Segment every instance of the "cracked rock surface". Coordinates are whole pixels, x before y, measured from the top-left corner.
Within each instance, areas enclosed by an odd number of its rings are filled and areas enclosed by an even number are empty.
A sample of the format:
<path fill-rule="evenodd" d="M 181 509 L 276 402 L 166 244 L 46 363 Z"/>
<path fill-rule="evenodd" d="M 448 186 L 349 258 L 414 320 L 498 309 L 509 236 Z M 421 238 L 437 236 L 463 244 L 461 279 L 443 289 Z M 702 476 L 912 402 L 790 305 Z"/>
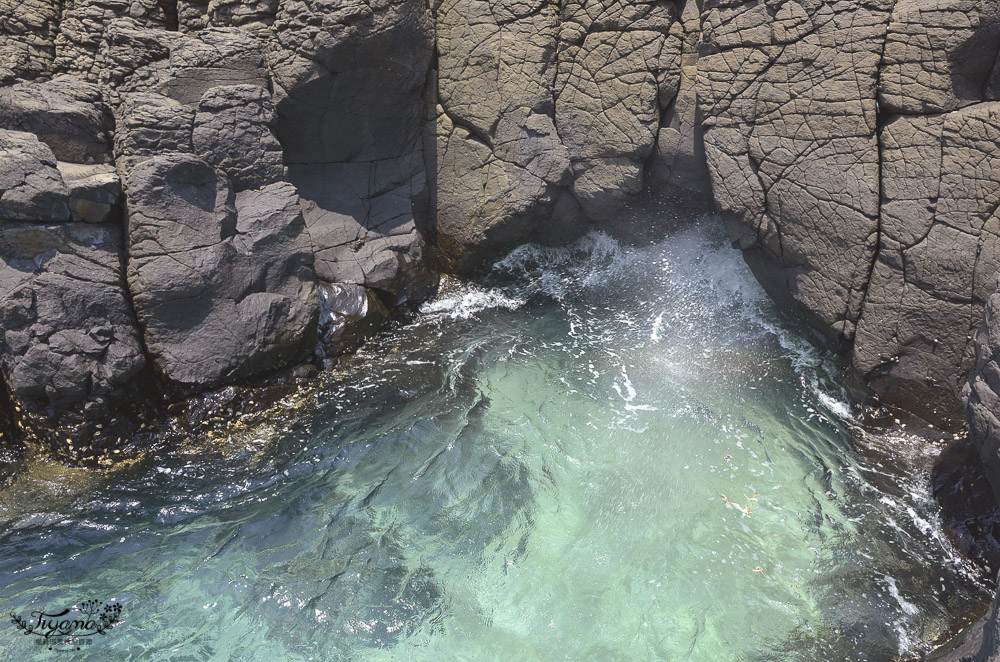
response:
<path fill-rule="evenodd" d="M 158 370 L 170 381 L 185 387 L 211 387 L 303 360 L 312 350 L 318 312 L 318 300 L 310 245 L 294 188 L 287 182 L 235 193 L 227 176 L 194 155 L 168 154 L 153 157 L 138 164 L 129 175 L 128 280 L 138 318 L 145 330 L 146 344 Z"/>
<path fill-rule="evenodd" d="M 65 439 L 60 428 L 69 428 L 78 443 L 115 443 L 117 435 L 130 431 L 126 420 L 111 421 L 121 414 L 121 405 L 145 364 L 137 328 L 125 292 L 120 263 L 121 233 L 115 224 L 63 223 L 59 224 L 0 221 L 0 286 L 4 295 L 0 302 L 0 323 L 3 331 L 0 356 L 3 378 L 26 426 L 38 439 L 60 446 Z M 112 421 L 102 429 L 93 426 Z"/>
<path fill-rule="evenodd" d="M 834 346 L 852 341 L 877 243 L 879 203 L 879 161 L 875 90 L 891 2 L 783 2 L 706 0 L 702 17 L 703 43 L 699 61 L 698 96 L 703 116 L 704 139 L 715 199 L 755 274 L 770 294 L 814 328 L 817 334 Z"/>
<path fill-rule="evenodd" d="M 0 220 L 58 228 L 122 225 L 118 256 L 127 254 L 129 281 L 122 294 L 143 321 L 139 356 L 167 381 L 189 390 L 241 379 L 314 356 L 320 285 L 354 323 L 360 301 L 398 303 L 426 295 L 439 269 L 472 273 L 523 240 L 564 241 L 591 228 L 613 225 L 642 192 L 690 191 L 711 198 L 757 277 L 785 310 L 809 326 L 816 341 L 842 352 L 852 393 L 914 410 L 945 426 L 959 425 L 961 385 L 977 360 L 973 340 L 1000 270 L 997 168 L 1000 0 L 434 0 L 254 0 L 83 0 L 0 2 Z"/>

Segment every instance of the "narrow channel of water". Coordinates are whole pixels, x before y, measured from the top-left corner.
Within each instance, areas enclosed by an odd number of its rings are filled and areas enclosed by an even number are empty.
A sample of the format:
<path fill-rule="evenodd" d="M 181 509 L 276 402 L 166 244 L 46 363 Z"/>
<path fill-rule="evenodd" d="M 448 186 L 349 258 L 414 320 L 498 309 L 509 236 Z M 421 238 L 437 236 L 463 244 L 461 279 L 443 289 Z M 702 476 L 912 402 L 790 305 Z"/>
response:
<path fill-rule="evenodd" d="M 21 614 L 90 599 L 115 599 L 123 605 L 122 623 L 87 647 L 94 660 L 134 660 L 891 660 L 920 650 L 986 597 L 974 574 L 943 539 L 925 474 L 894 474 L 887 493 L 885 471 L 860 455 L 833 358 L 814 349 L 782 321 L 714 220 L 708 217 L 654 245 L 628 248 L 598 233 L 562 250 L 523 246 L 497 265 L 488 280 L 446 288 L 411 324 L 378 337 L 350 361 L 355 373 L 324 388 L 309 411 L 298 413 L 238 451 L 202 440 L 188 448 L 164 448 L 103 482 L 74 474 L 74 498 L 52 499 L 67 474 L 41 470 L 14 479 L 0 495 L 4 521 L 0 538 L 0 608 Z M 51 659 L 52 654 L 10 625 L 0 632 L 0 657 L 13 660 Z"/>

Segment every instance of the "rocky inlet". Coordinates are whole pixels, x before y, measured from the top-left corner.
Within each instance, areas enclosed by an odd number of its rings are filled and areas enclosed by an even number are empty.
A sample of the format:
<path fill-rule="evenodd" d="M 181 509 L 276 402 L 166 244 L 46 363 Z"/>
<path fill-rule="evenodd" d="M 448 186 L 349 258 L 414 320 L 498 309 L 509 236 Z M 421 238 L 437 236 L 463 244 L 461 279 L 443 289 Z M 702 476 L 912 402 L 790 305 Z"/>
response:
<path fill-rule="evenodd" d="M 498 0 L 258 0 L 0 0 L 0 416 L 4 439 L 73 463 L 115 452 L 142 426 L 162 420 L 170 406 L 211 388 L 302 379 L 331 357 L 355 348 L 391 314 L 428 298 L 442 273 L 481 274 L 501 255 L 526 242 L 563 244 L 593 230 L 613 230 L 643 199 L 671 199 L 676 207 L 713 207 L 764 289 L 816 344 L 838 354 L 853 402 L 907 411 L 952 434 L 967 427 L 995 490 L 1000 494 L 1000 215 L 1000 1 L 990 0 L 568 0 L 562 2 Z M 976 660 L 996 654 L 996 633 L 983 638 Z"/>

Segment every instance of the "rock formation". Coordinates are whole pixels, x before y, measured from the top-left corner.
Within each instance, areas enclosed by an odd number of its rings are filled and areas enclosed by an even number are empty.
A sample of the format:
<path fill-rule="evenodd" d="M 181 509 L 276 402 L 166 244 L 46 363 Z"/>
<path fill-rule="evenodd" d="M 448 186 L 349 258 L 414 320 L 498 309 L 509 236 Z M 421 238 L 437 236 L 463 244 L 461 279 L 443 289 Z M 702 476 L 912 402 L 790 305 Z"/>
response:
<path fill-rule="evenodd" d="M 591 0 L 507 2 L 502 0 L 399 0 L 386 4 L 347 1 L 46 0 L 0 5 L 0 162 L 0 219 L 9 224 L 112 224 L 122 229 L 114 269 L 133 327 L 137 365 L 148 364 L 154 376 L 187 392 L 292 365 L 315 352 L 315 327 L 338 328 L 361 310 L 418 298 L 430 291 L 437 269 L 474 272 L 520 241 L 560 241 L 619 218 L 624 205 L 643 191 L 690 191 L 712 199 L 761 283 L 822 342 L 841 351 L 856 395 L 915 410 L 938 424 L 958 425 L 961 386 L 974 361 L 973 336 L 997 281 L 1000 179 L 992 173 L 998 126 L 1000 2 L 991 0 Z M 7 366 L 2 374 L 15 404 L 19 399 Z"/>
<path fill-rule="evenodd" d="M 137 426 L 147 402 L 229 383 L 351 349 L 372 332 L 391 306 L 427 295 L 439 270 L 472 273 L 525 240 L 564 241 L 593 227 L 615 225 L 625 205 L 642 191 L 685 193 L 711 198 L 758 279 L 786 311 L 806 324 L 816 341 L 840 351 L 854 395 L 912 410 L 938 425 L 959 426 L 963 384 L 972 438 L 1000 486 L 1000 298 L 996 291 L 1000 262 L 1000 162 L 1000 0 L 458 0 L 367 2 L 360 0 L 0 0 L 0 405 L 0 428 L 10 420 L 57 452 L 116 444 Z"/>

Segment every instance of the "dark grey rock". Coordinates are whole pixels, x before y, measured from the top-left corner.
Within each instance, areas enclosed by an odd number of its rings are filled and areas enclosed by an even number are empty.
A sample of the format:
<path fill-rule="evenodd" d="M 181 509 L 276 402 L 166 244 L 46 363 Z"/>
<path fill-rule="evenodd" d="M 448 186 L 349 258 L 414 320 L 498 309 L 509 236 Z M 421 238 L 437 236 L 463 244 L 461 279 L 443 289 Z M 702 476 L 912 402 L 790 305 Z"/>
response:
<path fill-rule="evenodd" d="M 311 354 L 315 340 L 318 304 L 311 246 L 293 186 L 283 183 L 235 194 L 226 176 L 192 155 L 168 154 L 154 157 L 137 164 L 128 178 L 129 228 L 128 279 L 138 317 L 144 326 L 146 345 L 159 372 L 172 382 L 190 388 L 204 388 L 251 376 L 297 362 Z"/>
<path fill-rule="evenodd" d="M 195 109 L 159 94 L 151 93 L 136 93 L 127 96 L 118 109 L 118 120 L 114 140 L 115 163 L 120 174 L 125 177 L 137 163 L 150 157 L 167 152 L 193 152 L 192 134 L 194 123 Z"/>
<path fill-rule="evenodd" d="M 185 37 L 178 33 L 149 28 L 130 18 L 121 18 L 112 21 L 106 26 L 99 56 L 100 65 L 96 70 L 96 77 L 106 93 L 108 102 L 116 107 L 127 94 L 153 88 L 159 81 L 159 71 L 163 62 L 169 57 L 171 49 Z"/>
<path fill-rule="evenodd" d="M 209 28 L 196 33 L 196 38 L 186 37 L 177 40 L 171 47 L 169 58 L 154 89 L 185 104 L 197 104 L 207 90 L 222 85 L 249 85 L 268 87 L 269 81 L 261 43 L 246 33 L 236 28 Z"/>
<path fill-rule="evenodd" d="M 48 224 L 0 222 L 0 290 L 5 293 L 0 302 L 0 364 L 7 387 L 29 428 L 37 437 L 61 447 L 69 436 L 80 446 L 111 435 L 110 442 L 116 442 L 115 434 L 121 434 L 120 427 L 77 429 L 78 424 L 94 424 L 122 414 L 121 401 L 136 394 L 129 390 L 145 365 L 136 323 L 129 306 L 122 280 L 120 259 L 121 233 L 114 224 Z"/>
<path fill-rule="evenodd" d="M 317 351 L 321 360 L 353 351 L 378 330 L 387 318 L 388 311 L 375 292 L 360 285 L 335 283 L 320 283 L 319 288 L 320 301 L 319 336 Z"/>
<path fill-rule="evenodd" d="M 64 0 L 58 31 L 54 41 L 55 55 L 53 67 L 56 71 L 72 73 L 92 82 L 98 82 L 104 62 L 100 52 L 105 36 L 105 29 L 116 19 L 127 18 L 144 27 L 165 31 L 176 21 L 174 4 L 165 0 Z"/>
<path fill-rule="evenodd" d="M 69 221 L 70 213 L 67 201 L 68 191 L 57 166 L 56 160 L 50 148 L 36 138 L 34 134 L 0 129 L 0 219 L 35 221 Z"/>
<path fill-rule="evenodd" d="M 970 439 L 977 448 L 986 468 L 987 477 L 991 480 L 995 494 L 1000 501 L 1000 293 L 995 293 L 987 302 L 981 325 L 975 335 L 975 363 L 963 390 L 965 412 L 969 427 Z"/>
<path fill-rule="evenodd" d="M 317 274 L 325 281 L 357 284 L 378 288 L 400 299 L 412 296 L 428 278 L 423 264 L 424 229 L 420 216 L 426 199 L 428 182 L 422 153 L 423 95 L 433 51 L 433 26 L 427 5 L 419 0 L 372 5 L 361 0 L 292 0 L 282 3 L 272 25 L 267 55 L 273 82 L 277 121 L 274 130 L 283 147 L 289 178 L 301 196 L 304 216 L 315 248 Z"/>
<path fill-rule="evenodd" d="M 271 131 L 274 121 L 274 110 L 268 91 L 257 85 L 215 86 L 202 95 L 194 121 L 192 144 L 194 153 L 210 164 L 226 173 L 237 191 L 261 187 L 282 180 L 285 174 L 282 158 L 282 148 Z"/>
<path fill-rule="evenodd" d="M 115 125 L 109 109 L 103 101 L 99 87 L 70 76 L 61 76 L 52 80 L 39 82 L 26 82 L 0 88 L 0 128 L 30 132 L 49 146 L 58 160 L 76 163 L 106 163 L 111 161 L 111 146 L 110 137 Z"/>
<path fill-rule="evenodd" d="M 644 166 L 656 143 L 662 113 L 676 98 L 680 80 L 681 35 L 676 4 L 660 2 L 622 2 L 618 0 L 573 0 L 563 4 L 558 53 L 558 68 L 555 84 L 555 122 L 573 163 L 573 193 L 588 216 L 594 220 L 610 220 L 627 200 L 642 191 Z"/>

